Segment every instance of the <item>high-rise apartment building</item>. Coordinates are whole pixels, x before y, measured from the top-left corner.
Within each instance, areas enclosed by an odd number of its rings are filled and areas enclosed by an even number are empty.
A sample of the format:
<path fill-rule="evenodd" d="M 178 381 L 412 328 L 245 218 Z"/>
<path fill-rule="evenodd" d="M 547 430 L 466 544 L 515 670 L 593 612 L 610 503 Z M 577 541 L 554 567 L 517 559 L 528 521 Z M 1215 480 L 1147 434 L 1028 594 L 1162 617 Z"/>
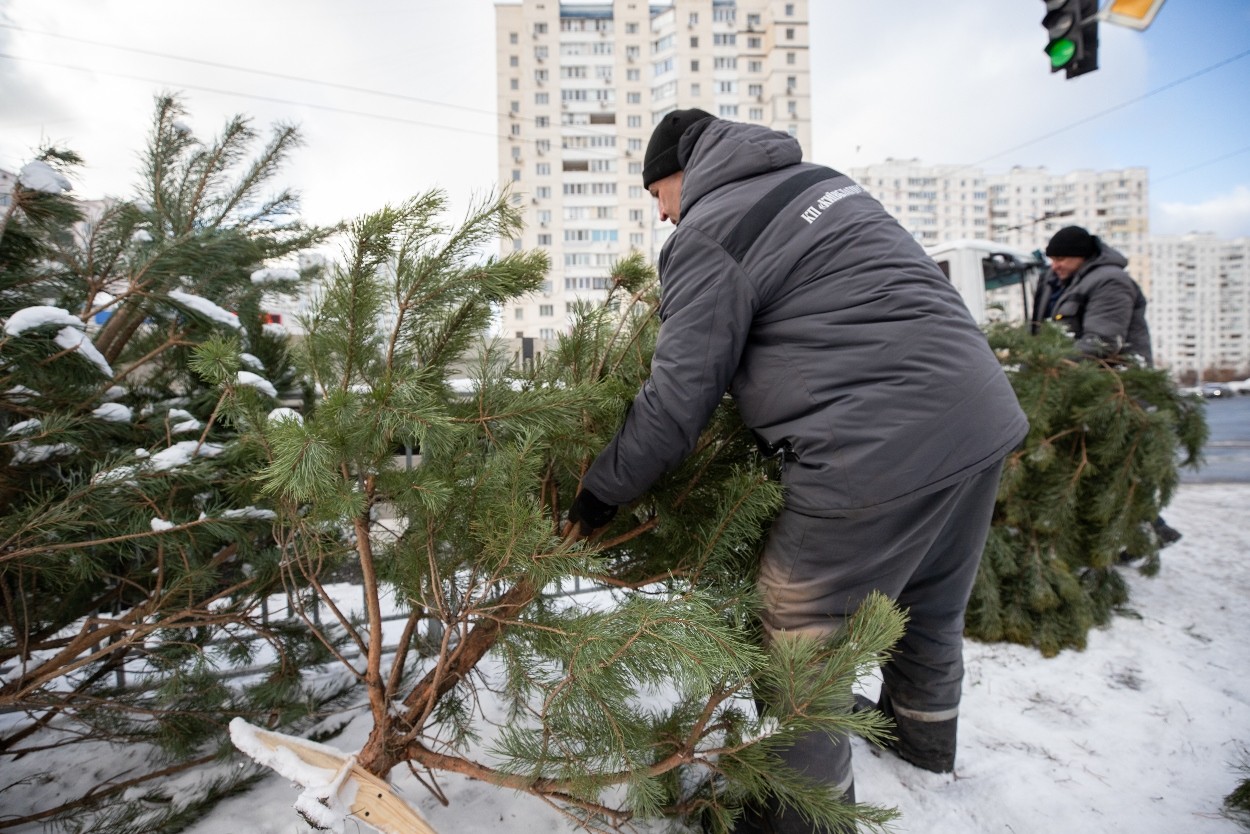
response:
<path fill-rule="evenodd" d="M 1178 377 L 1203 378 L 1210 370 L 1229 371 L 1242 377 L 1250 374 L 1250 238 L 1221 239 L 1209 234 L 1191 234 L 1182 236 L 1159 236 L 1151 242 L 1154 279 L 1147 315 L 1157 362 Z"/>
<path fill-rule="evenodd" d="M 543 290 L 503 311 L 503 334 L 546 341 L 565 329 L 577 300 L 601 301 L 606 295 L 611 267 L 633 249 L 654 259 L 671 228 L 659 224 L 654 202 L 642 186 L 643 155 L 654 125 L 670 110 L 697 107 L 720 117 L 762 124 L 793 134 L 808 152 L 811 120 L 807 0 L 676 0 L 655 4 L 634 0 L 564 3 L 553 0 L 526 0 L 496 6 L 500 181 L 511 184 L 513 202 L 524 211 L 526 228 L 518 239 L 503 242 L 504 250 L 547 249 L 553 266 Z"/>
<path fill-rule="evenodd" d="M 927 247 L 954 240 L 967 239 L 990 239 L 990 216 L 987 180 L 983 171 L 968 166 L 950 165 L 925 165 L 916 160 L 889 159 L 884 162 L 850 169 L 849 175 L 872 194 L 918 241 Z"/>
<path fill-rule="evenodd" d="M 851 169 L 848 173 L 884 205 L 920 243 L 928 247 L 960 239 L 990 240 L 1026 252 L 1044 248 L 1050 237 L 1063 226 L 1080 224 L 1129 257 L 1130 270 L 1146 289 L 1150 282 L 1148 175 L 1145 167 L 1102 171 L 1080 170 L 1054 175 L 1042 167 L 1014 167 L 1005 173 L 989 174 L 977 167 L 946 164 L 928 165 L 916 160 L 892 160 Z"/>
<path fill-rule="evenodd" d="M 1148 170 L 1142 167 L 1099 171 L 1077 170 L 1062 174 L 1051 174 L 1044 167 L 1016 167 L 1005 173 L 987 176 L 990 200 L 990 239 L 1027 251 L 1043 248 L 1054 232 L 1067 225 L 1082 226 L 1128 257 L 1130 271 L 1149 296 L 1152 273 L 1150 255 Z"/>

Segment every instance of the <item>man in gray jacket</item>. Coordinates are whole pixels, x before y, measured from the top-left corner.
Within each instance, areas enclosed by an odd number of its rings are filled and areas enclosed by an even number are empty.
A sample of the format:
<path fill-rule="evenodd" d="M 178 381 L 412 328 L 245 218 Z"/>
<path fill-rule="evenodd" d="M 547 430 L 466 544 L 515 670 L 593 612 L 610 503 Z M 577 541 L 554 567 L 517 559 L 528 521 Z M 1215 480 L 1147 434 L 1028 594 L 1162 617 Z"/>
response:
<path fill-rule="evenodd" d="M 1139 286 L 1126 271 L 1127 259 L 1118 251 L 1079 226 L 1067 226 L 1054 233 L 1044 251 L 1052 265 L 1037 285 L 1031 322 L 1035 334 L 1043 321 L 1052 321 L 1066 328 L 1075 340 L 1075 347 L 1082 356 L 1097 360 L 1132 359 L 1148 367 L 1153 365 L 1151 339 L 1146 317 L 1147 301 Z M 1151 523 L 1160 547 L 1166 547 L 1180 540 L 1183 535 L 1160 516 Z M 1122 562 L 1131 562 L 1140 557 L 1126 552 L 1120 556 Z"/>
<path fill-rule="evenodd" d="M 1116 357 L 1138 357 L 1147 367 L 1152 364 L 1151 339 L 1145 315 L 1147 302 L 1139 287 L 1126 271 L 1127 260 L 1122 254 L 1080 226 L 1069 226 L 1055 232 L 1044 251 L 1051 261 L 1050 269 L 1039 283 L 1035 295 L 1032 322 L 1035 332 L 1042 321 L 1051 320 L 1066 327 L 1076 341 L 1076 347 L 1084 355 L 1101 359 Z"/>
<path fill-rule="evenodd" d="M 1027 423 L 1004 372 L 953 286 L 915 240 L 864 189 L 837 171 L 802 162 L 796 139 L 765 127 L 717 119 L 699 109 L 667 114 L 655 129 L 644 158 L 643 183 L 657 200 L 660 216 L 677 225 L 660 254 L 661 323 L 650 374 L 616 435 L 589 468 L 568 515 L 572 530 L 590 536 L 691 452 L 701 431 L 728 390 L 761 444 L 783 456 L 784 507 L 771 528 L 758 571 L 766 638 L 777 641 L 791 634 L 834 635 L 869 592 L 880 591 L 897 601 L 910 617 L 907 631 L 886 668 L 878 707 L 897 721 L 895 752 L 920 767 L 940 772 L 953 770 L 957 713 L 961 689 L 963 616 L 990 523 L 1002 461 L 1027 433 Z M 854 800 L 850 747 L 845 739 L 813 733 L 789 750 L 786 764 Z M 773 806 L 762 825 L 774 831 L 811 831 L 798 814 Z"/>

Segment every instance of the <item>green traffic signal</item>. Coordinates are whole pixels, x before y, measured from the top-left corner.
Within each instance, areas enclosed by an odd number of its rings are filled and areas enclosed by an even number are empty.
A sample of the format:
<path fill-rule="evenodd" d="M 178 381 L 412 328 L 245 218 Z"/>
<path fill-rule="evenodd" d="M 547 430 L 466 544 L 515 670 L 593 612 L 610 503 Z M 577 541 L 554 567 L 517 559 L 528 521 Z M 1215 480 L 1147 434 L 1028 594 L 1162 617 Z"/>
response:
<path fill-rule="evenodd" d="M 1077 51 L 1077 44 L 1069 38 L 1061 38 L 1048 45 L 1046 51 L 1050 58 L 1052 71 L 1062 68 L 1072 61 Z"/>

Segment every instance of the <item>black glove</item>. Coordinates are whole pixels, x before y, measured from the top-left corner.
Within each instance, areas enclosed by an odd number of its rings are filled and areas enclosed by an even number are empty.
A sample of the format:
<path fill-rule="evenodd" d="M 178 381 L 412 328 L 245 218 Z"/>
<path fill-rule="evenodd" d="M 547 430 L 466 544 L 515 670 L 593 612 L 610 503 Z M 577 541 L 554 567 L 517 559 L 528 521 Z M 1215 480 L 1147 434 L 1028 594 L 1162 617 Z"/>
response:
<path fill-rule="evenodd" d="M 576 524 L 582 537 L 590 536 L 594 531 L 607 525 L 614 517 L 619 507 L 603 502 L 588 489 L 582 488 L 577 494 L 568 511 L 568 520 L 570 524 Z"/>

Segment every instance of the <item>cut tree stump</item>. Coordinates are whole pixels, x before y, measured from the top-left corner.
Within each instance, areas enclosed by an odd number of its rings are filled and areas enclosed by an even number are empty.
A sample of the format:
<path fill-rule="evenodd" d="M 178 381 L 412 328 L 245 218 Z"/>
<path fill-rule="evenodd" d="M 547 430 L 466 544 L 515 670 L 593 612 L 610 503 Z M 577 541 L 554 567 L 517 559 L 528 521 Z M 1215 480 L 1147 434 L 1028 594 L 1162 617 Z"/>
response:
<path fill-rule="evenodd" d="M 255 760 L 303 786 L 307 792 L 295 806 L 314 826 L 318 822 L 310 816 L 305 798 L 311 796 L 318 802 L 318 795 L 327 793 L 339 799 L 353 818 L 385 834 L 437 834 L 430 824 L 396 793 L 390 784 L 360 767 L 354 757 L 329 746 L 256 727 L 236 717 L 230 724 L 230 734 L 235 746 Z M 328 812 L 334 807 L 322 802 Z"/>

